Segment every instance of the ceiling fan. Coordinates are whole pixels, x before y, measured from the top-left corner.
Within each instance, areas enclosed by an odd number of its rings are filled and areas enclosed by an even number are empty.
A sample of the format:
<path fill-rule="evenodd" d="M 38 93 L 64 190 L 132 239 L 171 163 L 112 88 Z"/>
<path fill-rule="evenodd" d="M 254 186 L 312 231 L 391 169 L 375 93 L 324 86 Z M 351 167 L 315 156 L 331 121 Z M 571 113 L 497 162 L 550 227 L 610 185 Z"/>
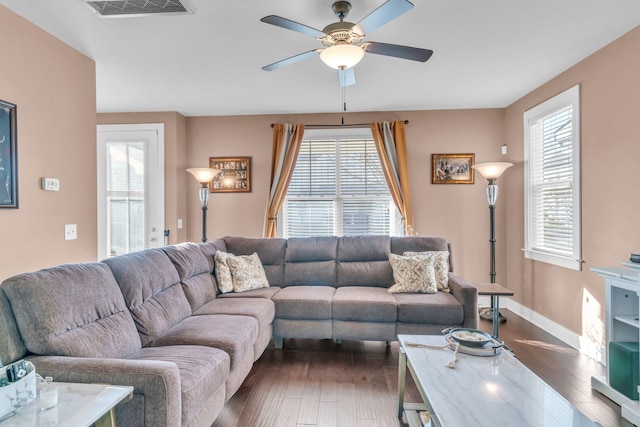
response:
<path fill-rule="evenodd" d="M 322 42 L 324 48 L 314 49 L 262 67 L 266 71 L 271 71 L 297 62 L 319 54 L 323 62 L 333 68 L 338 69 L 340 85 L 344 87 L 355 83 L 355 76 L 353 68 L 362 58 L 365 52 L 375 54 L 389 56 L 423 62 L 427 61 L 433 54 L 432 50 L 392 44 L 364 41 L 365 36 L 413 8 L 413 4 L 407 0 L 388 0 L 356 24 L 343 20 L 347 17 L 352 5 L 347 1 L 337 1 L 333 3 L 332 8 L 339 20 L 326 26 L 322 31 L 276 15 L 270 15 L 260 19 L 263 22 L 314 37 Z"/>

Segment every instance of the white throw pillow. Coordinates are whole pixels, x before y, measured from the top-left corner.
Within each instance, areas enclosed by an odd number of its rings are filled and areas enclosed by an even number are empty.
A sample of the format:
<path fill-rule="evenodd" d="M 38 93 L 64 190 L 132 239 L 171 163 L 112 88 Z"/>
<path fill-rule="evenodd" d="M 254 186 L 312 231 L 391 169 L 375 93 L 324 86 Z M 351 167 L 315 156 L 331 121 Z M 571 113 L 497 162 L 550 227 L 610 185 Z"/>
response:
<path fill-rule="evenodd" d="M 424 252 L 404 252 L 402 256 L 407 256 L 430 257 L 434 259 L 434 268 L 437 285 L 439 291 L 450 292 L 450 289 L 448 285 L 449 259 L 449 251 L 426 251 Z"/>
<path fill-rule="evenodd" d="M 434 270 L 434 258 L 430 257 L 416 257 L 402 256 L 394 254 L 389 254 L 389 259 L 392 267 L 394 280 L 395 284 L 388 289 L 388 293 L 436 293 L 438 290 Z"/>
<path fill-rule="evenodd" d="M 234 290 L 231 273 L 228 265 L 227 260 L 235 255 L 221 251 L 217 251 L 214 257 L 215 270 L 215 274 L 219 289 L 221 293 L 226 293 L 231 292 Z"/>
<path fill-rule="evenodd" d="M 256 252 L 251 255 L 246 256 L 235 256 L 227 258 L 227 264 L 230 270 L 232 278 L 234 292 L 242 292 L 260 288 L 269 287 L 268 280 L 260 259 Z"/>

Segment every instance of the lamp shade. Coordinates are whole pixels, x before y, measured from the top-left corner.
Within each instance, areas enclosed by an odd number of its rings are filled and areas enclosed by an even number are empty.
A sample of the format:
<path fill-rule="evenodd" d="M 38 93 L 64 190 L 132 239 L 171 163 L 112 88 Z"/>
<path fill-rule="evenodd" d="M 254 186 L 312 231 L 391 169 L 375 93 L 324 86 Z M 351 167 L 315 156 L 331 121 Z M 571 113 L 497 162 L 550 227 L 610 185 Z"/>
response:
<path fill-rule="evenodd" d="M 496 179 L 500 177 L 507 168 L 508 168 L 514 165 L 512 163 L 502 162 L 491 162 L 487 163 L 481 163 L 471 166 L 476 170 L 486 179 Z"/>
<path fill-rule="evenodd" d="M 219 169 L 207 168 L 190 168 L 185 170 L 192 174 L 197 181 L 201 183 L 207 183 L 213 180 L 213 179 L 220 171 Z"/>
<path fill-rule="evenodd" d="M 323 62 L 330 67 L 337 69 L 350 68 L 357 64 L 364 57 L 364 50 L 360 46 L 349 44 L 339 44 L 326 48 L 320 53 L 320 57 Z"/>

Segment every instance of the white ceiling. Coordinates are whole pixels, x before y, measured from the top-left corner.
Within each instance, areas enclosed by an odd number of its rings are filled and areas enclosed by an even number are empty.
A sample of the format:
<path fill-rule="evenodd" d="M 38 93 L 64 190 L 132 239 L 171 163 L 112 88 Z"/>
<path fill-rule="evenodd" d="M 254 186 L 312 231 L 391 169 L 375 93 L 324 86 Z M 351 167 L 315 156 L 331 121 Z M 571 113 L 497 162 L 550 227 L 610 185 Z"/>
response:
<path fill-rule="evenodd" d="M 260 22 L 260 17 L 275 14 L 321 30 L 326 25 L 337 20 L 331 9 L 332 0 L 189 0 L 196 15 L 116 19 L 106 19 L 95 16 L 80 0 L 0 0 L 6 6 L 96 61 L 98 112 L 177 111 L 186 116 L 340 112 L 342 95 L 336 72 L 314 57 L 279 70 L 264 72 L 261 67 L 292 55 L 320 47 L 322 43 L 310 37 Z M 369 54 L 355 67 L 357 82 L 346 90 L 347 111 L 389 111 L 504 107 L 640 24 L 640 0 L 415 0 L 413 9 L 367 36 L 366 40 L 433 49 L 435 53 L 428 62 L 422 63 Z M 347 21 L 357 22 L 381 4 L 384 0 L 352 0 L 352 9 Z"/>

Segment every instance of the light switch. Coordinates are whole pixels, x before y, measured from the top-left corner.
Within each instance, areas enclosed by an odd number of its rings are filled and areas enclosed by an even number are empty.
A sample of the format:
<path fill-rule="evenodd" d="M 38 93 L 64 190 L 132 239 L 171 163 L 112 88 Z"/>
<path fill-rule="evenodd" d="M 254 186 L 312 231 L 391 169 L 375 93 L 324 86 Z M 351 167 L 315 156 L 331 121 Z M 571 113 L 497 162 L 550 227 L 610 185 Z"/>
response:
<path fill-rule="evenodd" d="M 77 238 L 77 224 L 66 224 L 65 227 L 65 240 L 76 240 Z"/>
<path fill-rule="evenodd" d="M 177 222 L 177 227 L 178 229 L 182 229 L 183 227 L 183 221 L 182 219 L 178 219 Z"/>

